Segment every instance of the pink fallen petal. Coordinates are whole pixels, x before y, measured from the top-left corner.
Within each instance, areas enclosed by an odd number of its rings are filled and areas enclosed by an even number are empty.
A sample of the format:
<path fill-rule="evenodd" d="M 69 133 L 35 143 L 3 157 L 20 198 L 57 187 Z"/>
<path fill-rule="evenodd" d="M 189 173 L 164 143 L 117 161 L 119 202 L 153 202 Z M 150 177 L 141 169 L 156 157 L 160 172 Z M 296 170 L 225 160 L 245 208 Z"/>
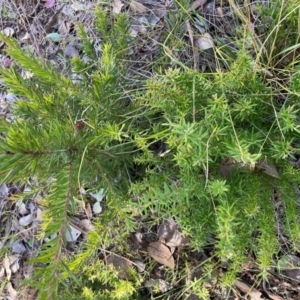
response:
<path fill-rule="evenodd" d="M 11 61 L 12 60 L 8 57 L 7 57 L 3 59 L 2 64 L 4 68 L 6 68 L 10 67 Z"/>
<path fill-rule="evenodd" d="M 47 0 L 44 6 L 46 8 L 50 8 L 54 6 L 55 4 L 55 0 Z"/>

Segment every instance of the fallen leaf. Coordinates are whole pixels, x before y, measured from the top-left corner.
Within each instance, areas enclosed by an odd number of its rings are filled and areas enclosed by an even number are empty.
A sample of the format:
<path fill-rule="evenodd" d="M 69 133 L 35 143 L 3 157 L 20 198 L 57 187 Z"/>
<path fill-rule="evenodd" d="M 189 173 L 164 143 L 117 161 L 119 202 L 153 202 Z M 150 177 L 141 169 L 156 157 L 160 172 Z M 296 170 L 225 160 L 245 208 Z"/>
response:
<path fill-rule="evenodd" d="M 19 241 L 14 243 L 13 242 L 12 249 L 12 253 L 20 254 L 26 251 L 26 249 L 24 245 L 20 242 Z"/>
<path fill-rule="evenodd" d="M 252 300 L 262 300 L 261 295 L 262 297 L 262 293 L 260 292 L 256 289 L 248 285 L 243 282 L 239 281 L 237 281 L 233 284 L 238 288 L 244 293 L 248 295 L 251 299 Z"/>
<path fill-rule="evenodd" d="M 11 273 L 10 264 L 9 257 L 7 256 L 5 257 L 4 258 L 2 263 L 5 270 L 7 280 L 9 281 L 11 277 L 12 271 Z"/>
<path fill-rule="evenodd" d="M 114 14 L 118 14 L 120 13 L 122 8 L 124 5 L 121 0 L 113 0 L 112 2 L 113 12 Z"/>
<path fill-rule="evenodd" d="M 7 197 L 8 195 L 9 189 L 5 183 L 1 185 L 0 188 L 0 196 Z"/>
<path fill-rule="evenodd" d="M 135 264 L 137 268 L 138 272 L 140 272 L 140 273 L 145 271 L 146 267 L 145 263 L 144 263 L 140 261 L 135 261 Z"/>
<path fill-rule="evenodd" d="M 2 33 L 6 36 L 10 37 L 14 35 L 15 32 L 14 32 L 13 28 L 9 27 L 8 27 L 4 28 L 4 29 L 0 31 Z M 4 44 L 4 42 L 0 41 L 0 46 L 1 48 Z"/>
<path fill-rule="evenodd" d="M 2 32 L 5 36 L 9 37 L 13 36 L 15 32 L 13 28 L 9 27 L 4 28 L 2 31 L 1 29 L 1 34 Z"/>
<path fill-rule="evenodd" d="M 29 214 L 29 215 L 22 217 L 19 219 L 19 224 L 22 226 L 27 226 L 32 223 L 34 219 L 34 215 L 33 214 Z"/>
<path fill-rule="evenodd" d="M 44 238 L 44 240 L 46 243 L 49 242 L 57 237 L 57 234 L 55 233 L 53 234 L 49 237 Z"/>
<path fill-rule="evenodd" d="M 60 23 L 58 29 L 58 33 L 64 35 L 65 35 L 69 34 L 70 30 L 70 23 L 68 23 L 63 21 L 61 22 Z"/>
<path fill-rule="evenodd" d="M 276 178 L 280 178 L 280 177 L 276 168 L 275 165 L 269 162 L 267 162 L 263 160 L 256 163 L 256 167 L 259 169 L 262 169 L 264 172 L 265 173 L 271 176 Z"/>
<path fill-rule="evenodd" d="M 204 5 L 207 1 L 208 0 L 197 0 L 193 2 L 191 8 L 187 11 L 195 10 L 199 8 L 199 7 Z"/>
<path fill-rule="evenodd" d="M 85 11 L 90 8 L 90 5 L 84 4 L 77 1 L 77 2 L 72 3 L 69 7 L 73 9 L 75 12 L 80 11 Z M 67 13 L 69 13 L 68 10 Z"/>
<path fill-rule="evenodd" d="M 30 33 L 26 32 L 20 39 L 20 41 L 24 41 L 22 42 L 30 40 L 31 36 Z"/>
<path fill-rule="evenodd" d="M 277 295 L 275 295 L 267 291 L 266 292 L 270 299 L 271 298 L 273 300 L 285 300 L 283 298 Z"/>
<path fill-rule="evenodd" d="M 197 46 L 202 50 L 206 50 L 210 49 L 214 47 L 214 43 L 212 38 L 210 34 L 207 32 L 203 34 L 203 36 L 197 39 Z"/>
<path fill-rule="evenodd" d="M 102 188 L 96 193 L 90 193 L 91 196 L 97 200 L 95 201 L 101 202 L 104 198 L 106 193 L 105 192 L 103 188 Z"/>
<path fill-rule="evenodd" d="M 112 254 L 106 259 L 107 264 L 112 264 L 114 267 L 118 272 L 118 274 L 119 278 L 124 279 L 126 279 L 131 280 L 130 269 L 132 266 L 131 262 L 122 257 Z"/>
<path fill-rule="evenodd" d="M 52 33 L 47 34 L 47 36 L 46 37 L 54 42 L 60 42 L 63 38 L 63 36 L 61 34 L 54 32 Z"/>
<path fill-rule="evenodd" d="M 172 219 L 168 219 L 163 223 L 161 224 L 158 230 L 158 237 L 160 241 L 164 240 L 164 242 L 167 246 L 172 247 L 176 247 L 180 245 L 182 240 L 182 236 L 180 232 L 179 233 L 178 225 Z"/>
<path fill-rule="evenodd" d="M 80 220 L 80 225 L 88 232 L 96 230 L 94 229 L 96 228 L 92 225 L 91 221 L 87 219 L 82 219 L 84 220 Z"/>
<path fill-rule="evenodd" d="M 16 101 L 17 100 L 17 96 L 15 94 L 11 93 L 7 93 L 5 97 L 5 98 L 7 101 L 12 103 Z"/>
<path fill-rule="evenodd" d="M 11 282 L 8 282 L 6 285 L 6 290 L 9 295 L 11 298 L 13 300 L 17 299 L 18 294 L 17 292 L 12 286 Z"/>
<path fill-rule="evenodd" d="M 19 206 L 18 210 L 21 215 L 27 215 L 29 212 L 26 207 L 25 203 L 21 203 Z"/>
<path fill-rule="evenodd" d="M 12 256 L 9 256 L 10 268 L 12 273 L 16 273 L 20 268 L 19 261 L 19 257 L 14 255 L 10 255 Z"/>
<path fill-rule="evenodd" d="M 66 231 L 65 235 L 67 242 L 73 242 L 77 240 L 81 233 L 81 231 L 80 231 L 74 227 L 70 225 L 67 231 Z"/>
<path fill-rule="evenodd" d="M 71 58 L 73 58 L 79 56 L 79 51 L 72 45 L 68 45 L 65 47 L 64 54 L 65 56 Z"/>
<path fill-rule="evenodd" d="M 44 6 L 46 8 L 50 8 L 54 6 L 55 4 L 55 0 L 47 0 Z"/>
<path fill-rule="evenodd" d="M 142 13 L 146 12 L 147 8 L 142 4 L 137 1 L 133 0 L 132 0 L 129 5 L 130 5 L 131 10 L 134 12 Z"/>
<path fill-rule="evenodd" d="M 4 267 L 0 267 L 0 280 L 2 281 L 5 276 L 5 268 Z"/>
<path fill-rule="evenodd" d="M 93 205 L 93 212 L 96 214 L 100 214 L 102 212 L 102 208 L 100 202 L 95 202 Z"/>
<path fill-rule="evenodd" d="M 42 220 L 43 211 L 39 208 L 37 208 L 35 220 L 34 218 L 34 222 L 41 222 Z"/>
<path fill-rule="evenodd" d="M 150 256 L 155 260 L 161 264 L 162 264 L 172 269 L 174 269 L 175 265 L 174 258 L 169 248 L 165 245 L 159 241 L 157 242 L 153 242 L 149 244 L 148 249 L 147 247 Z"/>

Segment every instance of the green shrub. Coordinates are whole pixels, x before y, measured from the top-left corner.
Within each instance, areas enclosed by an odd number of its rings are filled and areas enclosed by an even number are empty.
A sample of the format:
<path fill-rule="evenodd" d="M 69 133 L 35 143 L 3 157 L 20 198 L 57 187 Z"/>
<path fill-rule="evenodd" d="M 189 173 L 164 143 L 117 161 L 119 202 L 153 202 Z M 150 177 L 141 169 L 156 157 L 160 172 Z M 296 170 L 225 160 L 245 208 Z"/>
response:
<path fill-rule="evenodd" d="M 131 42 L 126 17 L 119 15 L 113 25 L 108 23 L 105 12 L 98 10 L 96 23 L 103 40 L 101 56 L 96 55 L 94 46 L 82 27 L 78 27 L 87 59 L 73 58 L 71 74 L 63 74 L 50 64 L 25 53 L 14 41 L 1 35 L 7 46 L 7 52 L 15 61 L 14 68 L 0 69 L 5 85 L 19 98 L 14 105 L 13 114 L 14 118 L 10 123 L 1 118 L 0 130 L 4 136 L 0 141 L 1 174 L 3 182 L 25 182 L 31 177 L 36 177 L 44 194 L 45 215 L 40 237 L 59 233 L 55 239 L 41 245 L 38 255 L 32 261 L 35 265 L 35 273 L 29 283 L 40 290 L 40 299 L 56 298 L 58 288 L 62 297 L 74 298 L 81 294 L 83 299 L 124 299 L 137 296 L 136 290 L 143 280 L 136 273 L 131 283 L 118 278 L 113 270 L 104 268 L 102 263 L 93 264 L 98 256 L 98 249 L 108 247 L 113 239 L 123 252 L 128 234 L 136 228 L 135 216 L 146 217 L 154 224 L 171 217 L 178 223 L 184 233 L 191 237 L 191 249 L 198 250 L 211 243 L 215 246 L 216 260 L 229 265 L 221 281 L 224 286 L 232 287 L 250 250 L 255 254 L 262 276 L 266 277 L 281 249 L 278 238 L 275 202 L 280 201 L 283 210 L 284 234 L 288 236 L 295 251 L 299 251 L 300 237 L 299 207 L 296 200 L 300 179 L 299 172 L 289 163 L 299 151 L 299 105 L 300 73 L 294 70 L 286 86 L 289 95 L 282 101 L 272 84 L 263 78 L 258 61 L 250 56 L 246 48 L 241 47 L 228 71 L 203 74 L 187 69 L 170 68 L 163 74 L 155 75 L 145 83 L 141 92 L 134 91 L 137 82 L 128 73 Z M 83 199 L 78 190 L 82 186 L 96 191 L 102 188 L 107 192 L 106 209 L 95 223 L 96 231 L 91 232 L 82 252 L 69 259 L 64 253 L 65 237 L 71 216 L 82 206 Z M 29 71 L 34 75 L 26 80 L 18 72 L 18 66 Z M 207 293 L 205 287 L 197 289 L 202 296 Z M 104 292 L 100 293 L 94 282 L 102 287 Z M 203 277 L 212 272 L 210 267 Z"/>

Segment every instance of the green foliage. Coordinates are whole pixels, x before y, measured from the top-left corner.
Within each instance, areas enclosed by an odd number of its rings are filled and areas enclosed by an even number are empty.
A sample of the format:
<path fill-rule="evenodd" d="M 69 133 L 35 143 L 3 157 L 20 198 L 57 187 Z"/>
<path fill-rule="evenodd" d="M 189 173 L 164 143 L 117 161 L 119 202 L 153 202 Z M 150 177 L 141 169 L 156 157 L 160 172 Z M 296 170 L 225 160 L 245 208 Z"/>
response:
<path fill-rule="evenodd" d="M 14 68 L 0 68 L 0 73 L 7 88 L 18 97 L 13 109 L 14 118 L 10 123 L 1 119 L 0 131 L 4 136 L 0 140 L 1 180 L 5 182 L 25 182 L 31 177 L 37 178 L 44 193 L 43 204 L 45 208 L 43 223 L 38 234 L 40 245 L 39 253 L 31 262 L 35 264 L 34 277 L 28 282 L 40 291 L 40 299 L 138 299 L 138 289 L 143 279 L 132 269 L 132 280 L 120 279 L 116 271 L 98 259 L 99 249 L 108 249 L 114 243 L 116 249 L 123 253 L 129 233 L 137 228 L 135 217 L 146 218 L 150 227 L 172 216 L 185 234 L 191 237 L 190 247 L 194 250 L 200 250 L 213 242 L 216 258 L 219 262 L 229 264 L 221 283 L 225 288 L 233 285 L 247 257 L 247 250 L 255 253 L 262 277 L 266 278 L 280 250 L 277 228 L 276 201 L 282 203 L 284 232 L 290 239 L 294 251 L 299 251 L 300 244 L 299 209 L 296 199 L 300 180 L 299 170 L 289 164 L 299 152 L 299 107 L 300 73 L 295 68 L 285 87 L 289 94 L 284 101 L 280 101 L 279 92 L 262 76 L 259 61 L 250 55 L 246 47 L 240 47 L 226 72 L 219 70 L 213 73 L 199 73 L 190 69 L 173 67 L 155 75 L 144 83 L 143 92 L 131 91 L 136 83 L 128 74 L 131 39 L 128 33 L 128 18 L 120 13 L 111 23 L 107 11 L 96 9 L 96 26 L 103 41 L 100 55 L 82 26 L 77 26 L 86 59 L 73 58 L 71 74 L 58 72 L 53 66 L 23 51 L 14 40 L 0 35 L 7 47 L 6 51 L 15 62 Z M 107 193 L 106 210 L 95 223 L 96 230 L 89 233 L 82 252 L 67 258 L 65 234 L 69 227 L 70 219 L 84 200 L 78 190 L 81 186 L 95 190 L 104 189 Z M 292 5 L 286 13 L 283 7 L 273 12 L 272 18 L 281 24 L 296 19 L 292 16 L 298 6 Z M 206 287 L 188 283 L 186 289 L 208 298 Z M 263 172 L 262 163 L 271 164 L 278 172 L 280 177 Z M 19 74 L 19 68 L 29 71 L 33 76 L 25 79 Z M 206 263 L 204 277 L 210 277 L 212 266 Z M 41 239 L 55 234 L 55 239 L 43 244 Z M 275 55 L 266 56 L 269 61 L 283 54 L 282 49 Z M 277 27 L 276 38 L 283 34 Z"/>
<path fill-rule="evenodd" d="M 127 195 L 128 176 L 127 171 L 133 163 L 135 145 L 129 133 L 135 129 L 130 116 L 132 109 L 123 90 L 130 85 L 130 81 L 124 82 L 120 72 L 126 72 L 126 65 L 122 60 L 127 53 L 120 52 L 120 47 L 124 49 L 123 45 L 126 32 L 125 19 L 120 17 L 120 21 L 114 24 L 112 31 L 122 29 L 119 43 L 113 45 L 108 42 L 103 44 L 101 58 L 97 57 L 83 28 L 79 26 L 78 31 L 82 39 L 86 55 L 91 58 L 85 64 L 77 58 L 73 60 L 73 68 L 78 80 L 72 80 L 70 76 L 57 71 L 47 63 L 35 58 L 33 54 L 27 54 L 12 40 L 2 35 L 1 39 L 7 44 L 7 52 L 15 62 L 15 67 L 0 71 L 6 86 L 19 98 L 13 107 L 14 120 L 10 123 L 1 119 L 1 131 L 5 137 L 0 139 L 1 171 L 2 182 L 26 182 L 31 177 L 35 176 L 46 194 L 43 204 L 45 208 L 44 222 L 39 235 L 41 239 L 57 233 L 57 237 L 41 246 L 38 256 L 32 260 L 37 266 L 35 274 L 31 283 L 41 291 L 40 299 L 55 297 L 60 280 L 60 274 L 68 272 L 70 268 L 64 263 L 65 235 L 69 225 L 70 216 L 76 212 L 78 205 L 75 199 L 82 197 L 77 190 L 82 186 L 96 190 L 102 188 L 108 192 L 108 203 L 112 208 L 109 213 L 109 222 L 113 221 L 114 225 L 122 220 L 126 212 L 118 209 L 123 202 L 123 197 Z M 32 73 L 33 77 L 25 79 L 17 71 L 18 66 Z M 133 227 L 128 218 L 124 224 Z"/>

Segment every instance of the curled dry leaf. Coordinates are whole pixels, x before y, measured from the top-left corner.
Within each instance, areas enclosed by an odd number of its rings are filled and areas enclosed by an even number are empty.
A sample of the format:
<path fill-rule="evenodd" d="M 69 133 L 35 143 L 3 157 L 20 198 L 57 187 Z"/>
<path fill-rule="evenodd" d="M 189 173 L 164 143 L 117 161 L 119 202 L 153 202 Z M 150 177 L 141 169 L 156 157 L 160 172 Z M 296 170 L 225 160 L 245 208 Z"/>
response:
<path fill-rule="evenodd" d="M 32 214 L 28 214 L 30 215 L 27 215 L 23 217 L 22 216 L 19 220 L 19 223 L 20 225 L 25 227 L 26 226 L 27 226 L 32 223 L 34 219 L 34 215 Z"/>
<path fill-rule="evenodd" d="M 4 267 L 0 267 L 0 280 L 2 281 L 4 279 L 5 275 L 5 268 Z"/>
<path fill-rule="evenodd" d="M 8 195 L 9 190 L 6 184 L 4 182 L 0 187 L 0 196 L 7 197 Z"/>
<path fill-rule="evenodd" d="M 1 33 L 2 33 L 6 36 L 11 37 L 13 36 L 15 32 L 13 28 L 9 27 L 4 28 L 2 31 L 1 29 Z"/>
<path fill-rule="evenodd" d="M 175 265 L 174 258 L 169 248 L 165 245 L 159 241 L 157 242 L 153 242 L 149 244 L 148 249 L 147 247 L 150 256 L 155 260 L 161 264 L 162 264 L 172 269 L 174 269 Z"/>
<path fill-rule="evenodd" d="M 172 219 L 168 219 L 163 223 L 161 224 L 158 230 L 158 237 L 160 241 L 164 240 L 166 245 L 170 247 L 176 247 L 180 245 L 181 244 L 182 236 L 178 229 L 178 225 Z"/>
<path fill-rule="evenodd" d="M 200 37 L 197 41 L 197 46 L 202 50 L 207 50 L 213 48 L 214 48 L 214 43 L 211 35 L 207 32 L 205 33 L 204 33 L 202 37 Z"/>
<path fill-rule="evenodd" d="M 37 208 L 35 220 L 34 218 L 34 222 L 41 222 L 42 220 L 43 211 L 39 208 Z"/>
<path fill-rule="evenodd" d="M 19 269 L 20 268 L 19 261 L 19 257 L 14 255 L 10 255 L 12 256 L 9 256 L 10 268 L 12 273 L 16 273 Z"/>
<path fill-rule="evenodd" d="M 172 248 L 185 245 L 189 243 L 189 238 L 182 235 L 178 226 L 173 219 L 169 218 L 165 222 L 161 224 L 158 230 L 158 237 L 160 241 L 164 241 L 164 243 L 168 246 Z"/>
<path fill-rule="evenodd" d="M 122 257 L 112 254 L 106 259 L 107 264 L 112 264 L 114 267 L 118 272 L 118 274 L 119 278 L 124 279 L 126 279 L 131 280 L 130 269 L 132 266 L 131 262 Z"/>
<path fill-rule="evenodd" d="M 100 214 L 102 212 L 102 208 L 100 203 L 99 202 L 95 202 L 93 205 L 93 212 L 96 214 Z"/>
<path fill-rule="evenodd" d="M 208 0 L 197 0 L 193 2 L 191 8 L 190 7 L 189 11 L 198 9 L 200 7 L 204 5 L 207 1 Z"/>
<path fill-rule="evenodd" d="M 24 41 L 22 42 L 29 41 L 31 37 L 31 36 L 29 32 L 25 32 L 24 36 L 23 34 L 22 37 L 21 36 L 20 41 Z"/>
<path fill-rule="evenodd" d="M 9 27 L 7 27 L 2 30 L 0 32 L 6 36 L 10 37 L 14 35 L 15 32 L 14 32 L 13 28 Z M 0 46 L 1 48 L 4 44 L 5 43 L 0 41 Z"/>
<path fill-rule="evenodd" d="M 18 210 L 21 215 L 27 215 L 29 212 L 26 207 L 25 203 L 21 203 L 19 206 Z"/>
<path fill-rule="evenodd" d="M 263 160 L 256 163 L 256 167 L 259 169 L 262 169 L 264 172 L 265 173 L 271 176 L 276 178 L 280 178 L 280 177 L 276 168 L 275 165 L 269 162 L 267 162 Z"/>
<path fill-rule="evenodd" d="M 46 37 L 52 41 L 55 42 L 60 42 L 63 38 L 64 36 L 58 33 L 54 32 L 50 33 L 46 36 Z"/>
<path fill-rule="evenodd" d="M 145 271 L 146 267 L 145 263 L 144 263 L 141 261 L 135 261 L 135 264 L 137 268 L 138 272 L 139 272 L 141 273 Z"/>
<path fill-rule="evenodd" d="M 26 251 L 26 249 L 24 245 L 20 242 L 19 241 L 14 243 L 13 242 L 12 249 L 12 253 L 20 254 Z"/>
<path fill-rule="evenodd" d="M 70 30 L 70 23 L 68 23 L 63 21 L 61 22 L 60 23 L 58 29 L 58 33 L 62 35 L 66 35 L 69 34 Z"/>
<path fill-rule="evenodd" d="M 81 231 L 80 231 L 74 227 L 73 226 L 69 226 L 68 230 L 67 230 L 65 235 L 67 242 L 75 242 L 77 240 L 81 233 Z"/>
<path fill-rule="evenodd" d="M 122 8 L 124 5 L 121 0 L 113 0 L 112 2 L 113 12 L 114 14 L 118 14 L 120 13 Z"/>
<path fill-rule="evenodd" d="M 137 1 L 133 0 L 130 3 L 130 7 L 133 12 L 143 13 L 146 12 L 147 8 L 142 4 Z"/>
<path fill-rule="evenodd" d="M 87 232 L 94 231 L 95 229 L 90 220 L 86 219 L 82 219 L 84 220 L 80 220 L 80 224 Z"/>
<path fill-rule="evenodd" d="M 3 262 L 3 266 L 5 270 L 7 280 L 9 281 L 11 277 L 12 272 L 11 271 L 10 266 L 10 262 L 9 257 L 5 256 L 7 257 L 4 257 L 2 264 Z"/>
<path fill-rule="evenodd" d="M 8 282 L 6 285 L 6 290 L 8 294 L 11 298 L 13 300 L 17 299 L 18 296 L 18 292 L 13 288 L 11 282 Z"/>
<path fill-rule="evenodd" d="M 49 237 L 44 238 L 44 242 L 47 242 L 45 243 L 49 242 L 57 237 L 57 234 L 55 233 L 53 234 Z"/>
<path fill-rule="evenodd" d="M 101 202 L 104 198 L 106 193 L 105 192 L 103 188 L 102 188 L 96 193 L 90 193 L 90 197 L 91 195 L 97 202 Z"/>
<path fill-rule="evenodd" d="M 67 57 L 72 58 L 79 56 L 79 52 L 74 46 L 69 44 L 69 45 L 66 46 L 64 51 L 64 55 Z"/>

